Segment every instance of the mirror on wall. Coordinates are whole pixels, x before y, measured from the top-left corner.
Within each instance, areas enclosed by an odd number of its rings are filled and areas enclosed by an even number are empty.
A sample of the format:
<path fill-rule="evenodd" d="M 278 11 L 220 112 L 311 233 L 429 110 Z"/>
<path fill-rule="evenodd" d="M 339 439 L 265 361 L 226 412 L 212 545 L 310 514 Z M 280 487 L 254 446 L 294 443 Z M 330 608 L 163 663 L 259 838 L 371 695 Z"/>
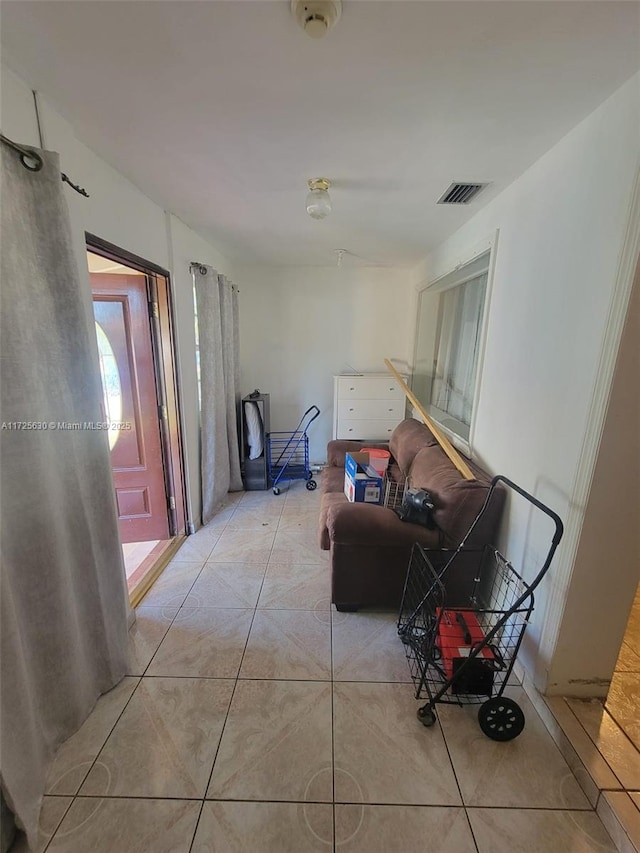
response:
<path fill-rule="evenodd" d="M 419 298 L 412 390 L 429 415 L 453 437 L 460 438 L 465 445 L 469 442 L 479 371 L 490 256 L 490 250 L 428 285 L 421 292 Z"/>

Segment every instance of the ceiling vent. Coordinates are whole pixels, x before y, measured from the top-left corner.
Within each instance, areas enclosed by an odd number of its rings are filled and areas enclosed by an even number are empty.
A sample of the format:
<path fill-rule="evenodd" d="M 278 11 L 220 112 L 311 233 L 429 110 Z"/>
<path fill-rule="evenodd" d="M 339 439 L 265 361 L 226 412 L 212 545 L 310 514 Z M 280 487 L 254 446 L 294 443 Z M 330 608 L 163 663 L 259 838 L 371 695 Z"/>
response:
<path fill-rule="evenodd" d="M 481 190 L 489 184 L 484 183 L 452 183 L 449 187 L 436 203 L 441 204 L 467 204 L 478 195 Z"/>

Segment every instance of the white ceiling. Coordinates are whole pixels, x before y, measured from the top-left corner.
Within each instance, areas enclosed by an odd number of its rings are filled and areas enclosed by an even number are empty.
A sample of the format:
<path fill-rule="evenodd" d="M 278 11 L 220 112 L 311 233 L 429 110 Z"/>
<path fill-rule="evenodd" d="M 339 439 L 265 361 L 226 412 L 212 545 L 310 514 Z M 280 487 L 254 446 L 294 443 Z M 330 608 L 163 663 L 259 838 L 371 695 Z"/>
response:
<path fill-rule="evenodd" d="M 288 0 L 253 0 L 146 2 L 36 2 L 2 2 L 2 41 L 5 60 L 32 86 L 40 90 L 75 126 L 80 137 L 149 195 L 213 241 L 232 261 L 311 265 L 335 263 L 334 249 L 345 248 L 367 262 L 385 265 L 413 265 L 535 161 L 640 67 L 640 5 L 635 2 L 528 2 L 344 0 L 341 22 L 323 41 L 308 38 L 292 18 Z M 313 222 L 304 211 L 307 178 L 323 176 L 331 179 L 334 212 L 327 220 Z M 434 204 L 451 181 L 492 182 L 474 202 L 460 209 Z M 365 263 L 348 254 L 344 264 Z"/>

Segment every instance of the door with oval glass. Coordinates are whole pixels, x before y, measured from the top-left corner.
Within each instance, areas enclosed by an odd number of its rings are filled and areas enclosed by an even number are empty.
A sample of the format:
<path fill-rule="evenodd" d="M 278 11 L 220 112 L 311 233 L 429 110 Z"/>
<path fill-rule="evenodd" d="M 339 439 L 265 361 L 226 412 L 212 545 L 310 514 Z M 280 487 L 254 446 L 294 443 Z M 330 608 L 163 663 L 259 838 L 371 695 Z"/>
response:
<path fill-rule="evenodd" d="M 109 421 L 109 438 L 121 540 L 125 543 L 168 539 L 170 536 L 166 484 L 160 427 L 158 398 L 151 332 L 147 277 L 131 270 L 131 274 L 91 273 L 92 293 L 104 394 L 105 421 Z"/>

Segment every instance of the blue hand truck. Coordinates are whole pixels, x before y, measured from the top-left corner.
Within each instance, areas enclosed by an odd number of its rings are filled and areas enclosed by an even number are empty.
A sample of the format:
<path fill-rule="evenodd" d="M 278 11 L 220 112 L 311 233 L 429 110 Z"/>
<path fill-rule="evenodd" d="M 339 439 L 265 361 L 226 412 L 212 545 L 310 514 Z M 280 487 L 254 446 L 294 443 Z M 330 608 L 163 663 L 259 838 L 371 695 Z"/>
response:
<path fill-rule="evenodd" d="M 306 480 L 306 488 L 311 491 L 317 489 L 317 484 L 312 475 L 309 465 L 309 453 L 308 430 L 310 425 L 320 414 L 320 409 L 313 404 L 303 415 L 295 430 L 286 432 L 282 431 L 271 432 L 268 436 L 267 443 L 267 458 L 270 477 L 274 496 L 281 493 L 280 483 L 301 479 Z"/>

